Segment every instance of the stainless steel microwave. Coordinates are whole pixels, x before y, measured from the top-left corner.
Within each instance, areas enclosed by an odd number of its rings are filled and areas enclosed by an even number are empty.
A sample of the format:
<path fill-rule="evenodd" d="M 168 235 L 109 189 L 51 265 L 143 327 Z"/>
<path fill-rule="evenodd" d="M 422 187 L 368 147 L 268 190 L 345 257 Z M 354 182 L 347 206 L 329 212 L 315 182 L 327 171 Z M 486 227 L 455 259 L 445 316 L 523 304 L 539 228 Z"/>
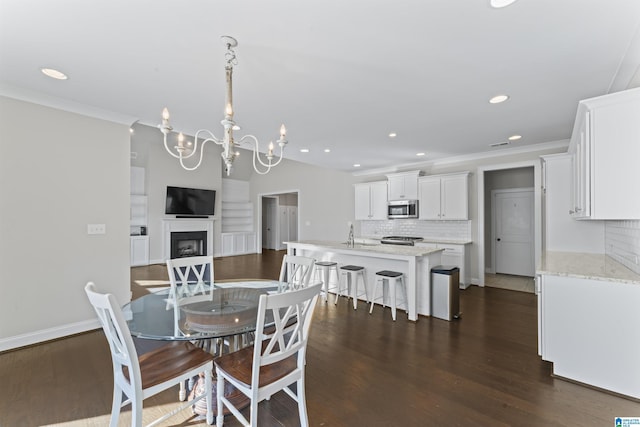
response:
<path fill-rule="evenodd" d="M 388 206 L 388 219 L 411 218 L 418 218 L 418 200 L 397 200 L 395 201 L 389 201 Z"/>

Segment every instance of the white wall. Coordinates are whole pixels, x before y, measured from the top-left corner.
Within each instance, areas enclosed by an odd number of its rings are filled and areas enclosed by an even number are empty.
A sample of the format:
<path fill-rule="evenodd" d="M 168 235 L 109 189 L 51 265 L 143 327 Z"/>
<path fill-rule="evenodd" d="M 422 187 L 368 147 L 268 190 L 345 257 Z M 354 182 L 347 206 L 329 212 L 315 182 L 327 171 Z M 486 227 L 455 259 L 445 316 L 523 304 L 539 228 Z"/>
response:
<path fill-rule="evenodd" d="M 124 304 L 130 297 L 129 240 L 129 126 L 101 120 L 0 96 L 0 195 L 0 335 L 0 351 L 98 327 L 95 313 L 89 303 L 83 289 L 88 280 L 94 281 L 100 290 L 111 292 Z M 87 226 L 91 223 L 106 224 L 106 235 L 87 235 Z"/>
<path fill-rule="evenodd" d="M 353 221 L 354 215 L 354 192 L 353 183 L 357 180 L 351 175 L 346 173 L 313 166 L 284 159 L 281 164 L 273 169 L 266 175 L 253 175 L 250 182 L 251 198 L 255 203 L 256 209 L 255 218 L 256 230 L 261 230 L 261 220 L 260 211 L 261 195 L 298 192 L 298 218 L 299 240 L 319 239 L 324 240 L 345 240 L 348 235 L 348 222 Z"/>

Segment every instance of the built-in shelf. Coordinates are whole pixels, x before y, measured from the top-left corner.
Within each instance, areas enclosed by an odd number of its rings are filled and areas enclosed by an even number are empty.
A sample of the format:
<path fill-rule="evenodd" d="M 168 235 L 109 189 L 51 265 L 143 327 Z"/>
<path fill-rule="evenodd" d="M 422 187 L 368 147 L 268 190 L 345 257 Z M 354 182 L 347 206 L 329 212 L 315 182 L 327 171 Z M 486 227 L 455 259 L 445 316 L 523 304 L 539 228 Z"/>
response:
<path fill-rule="evenodd" d="M 253 203 L 249 201 L 249 182 L 230 179 L 223 179 L 222 188 L 221 215 L 221 233 L 250 233 L 254 231 L 254 212 Z"/>

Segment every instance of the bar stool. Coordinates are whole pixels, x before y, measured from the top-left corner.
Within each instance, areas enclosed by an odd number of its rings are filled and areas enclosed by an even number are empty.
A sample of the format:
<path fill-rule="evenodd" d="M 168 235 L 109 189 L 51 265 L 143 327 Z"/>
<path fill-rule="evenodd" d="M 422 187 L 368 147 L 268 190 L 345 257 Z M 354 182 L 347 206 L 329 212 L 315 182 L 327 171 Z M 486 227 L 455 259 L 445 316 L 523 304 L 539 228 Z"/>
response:
<path fill-rule="evenodd" d="M 327 302 L 328 298 L 330 279 L 330 275 L 331 271 L 335 271 L 336 281 L 338 287 L 339 277 L 338 268 L 336 262 L 326 261 L 319 261 L 315 263 L 316 269 L 316 279 L 318 273 L 321 273 L 323 285 L 324 295 L 324 301 Z"/>
<path fill-rule="evenodd" d="M 382 297 L 383 307 L 385 307 L 385 285 L 387 285 L 387 292 L 390 298 L 390 305 L 392 313 L 392 317 L 395 322 L 396 318 L 396 288 L 397 284 L 401 285 L 405 303 L 406 306 L 407 300 L 406 290 L 403 279 L 403 273 L 389 270 L 384 270 L 376 273 L 376 279 L 372 295 L 372 298 L 369 312 L 371 315 L 374 305 L 374 300 L 378 287 L 378 283 L 382 282 L 382 287 L 383 293 Z M 391 283 L 392 279 L 394 283 Z"/>
<path fill-rule="evenodd" d="M 365 275 L 365 268 L 361 266 L 351 265 L 345 265 L 340 267 L 341 275 L 338 285 L 338 287 L 334 304 L 337 304 L 338 298 L 341 294 L 343 288 L 342 285 L 342 277 L 346 277 L 347 296 L 353 298 L 353 302 L 354 310 L 357 309 L 357 300 L 359 295 L 357 293 L 358 285 L 357 281 L 358 277 L 362 278 L 365 293 L 364 293 L 367 303 L 369 302 L 367 286 Z"/>

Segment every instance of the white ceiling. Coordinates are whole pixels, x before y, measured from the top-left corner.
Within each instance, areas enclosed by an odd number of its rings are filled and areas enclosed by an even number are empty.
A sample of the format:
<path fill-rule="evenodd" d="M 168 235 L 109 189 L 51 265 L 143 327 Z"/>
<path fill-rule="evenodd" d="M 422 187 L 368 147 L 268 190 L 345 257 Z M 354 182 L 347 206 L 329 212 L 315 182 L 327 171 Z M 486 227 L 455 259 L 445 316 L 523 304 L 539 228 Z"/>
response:
<path fill-rule="evenodd" d="M 277 137 L 281 122 L 288 128 L 287 158 L 346 171 L 380 168 L 569 139 L 578 101 L 640 85 L 640 0 L 520 0 L 505 9 L 491 9 L 488 0 L 329 0 L 314 2 L 283 0 L 186 1 L 170 0 L 0 0 L 0 94 L 98 115 L 157 126 L 163 106 L 170 107 L 173 127 L 191 134 L 204 127 L 221 137 L 224 100 L 224 47 L 219 36 L 232 35 L 239 41 L 234 79 L 235 118 L 243 128 L 236 135 L 255 134 L 264 144 Z M 55 81 L 40 74 L 40 67 L 54 67 L 70 75 L 68 81 Z M 491 106 L 487 99 L 502 92 L 512 97 L 505 103 Z M 504 147 L 489 147 L 516 133 L 523 138 Z"/>

